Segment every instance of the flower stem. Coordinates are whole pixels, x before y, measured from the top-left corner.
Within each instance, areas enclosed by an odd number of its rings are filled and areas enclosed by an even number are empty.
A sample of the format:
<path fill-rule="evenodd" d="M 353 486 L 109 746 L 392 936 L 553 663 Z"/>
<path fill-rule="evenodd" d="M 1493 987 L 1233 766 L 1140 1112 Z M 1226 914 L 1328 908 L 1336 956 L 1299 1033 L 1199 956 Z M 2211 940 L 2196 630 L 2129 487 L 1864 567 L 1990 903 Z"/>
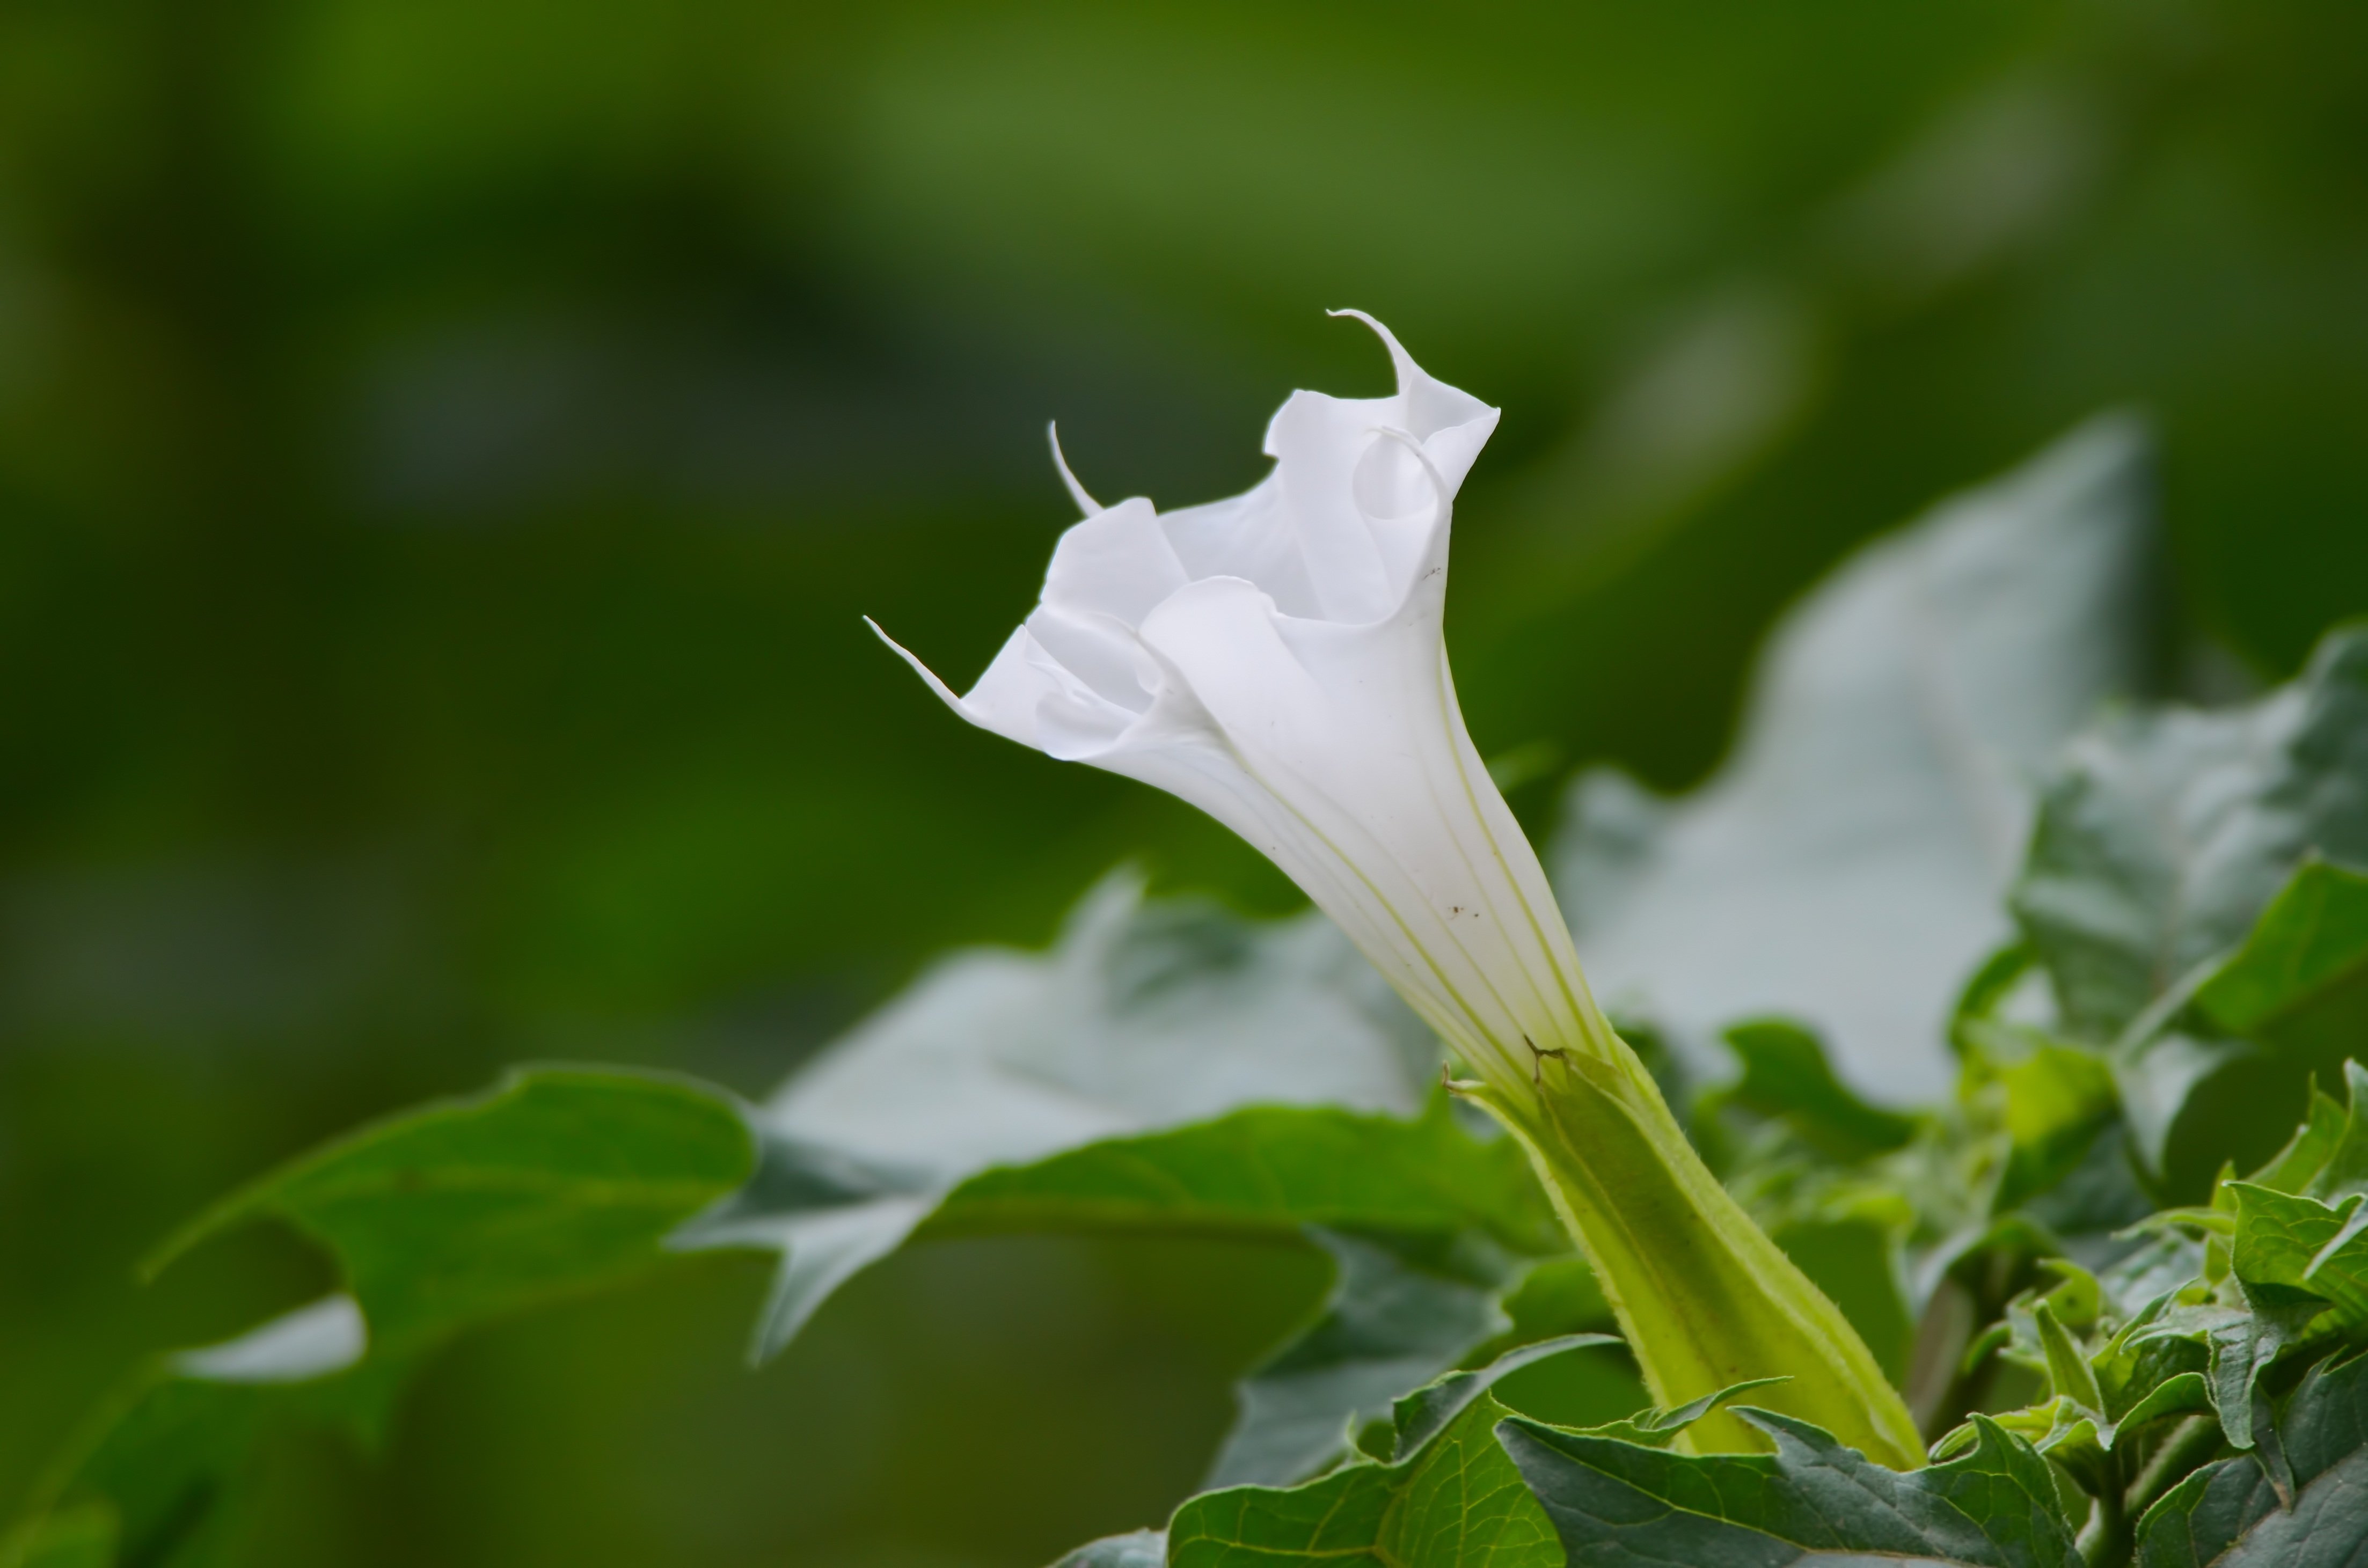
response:
<path fill-rule="evenodd" d="M 1500 1083 L 1471 1091 L 1523 1144 L 1580 1249 L 1592 1264 L 1656 1402 L 1671 1407 L 1746 1381 L 1781 1376 L 1791 1380 L 1754 1394 L 1750 1403 L 1813 1423 L 1888 1467 L 1911 1470 L 1925 1463 L 1924 1449 L 1906 1404 L 1846 1318 L 1738 1206 L 1696 1154 L 1651 1078 L 1627 1045 L 1612 1035 L 1600 1054 L 1570 1051 L 1540 1055 L 1531 1093 L 1508 1093 Z M 1689 1428 L 1688 1446 L 1700 1452 L 1761 1452 L 1770 1446 L 1758 1431 L 1726 1412 L 1716 1412 Z"/>

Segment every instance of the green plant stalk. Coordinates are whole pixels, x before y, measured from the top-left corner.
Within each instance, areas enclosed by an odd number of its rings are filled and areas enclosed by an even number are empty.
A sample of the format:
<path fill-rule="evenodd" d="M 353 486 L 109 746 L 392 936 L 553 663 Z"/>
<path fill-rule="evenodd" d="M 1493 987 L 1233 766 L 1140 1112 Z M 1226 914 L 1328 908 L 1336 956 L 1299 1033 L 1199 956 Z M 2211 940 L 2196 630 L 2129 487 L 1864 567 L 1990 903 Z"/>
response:
<path fill-rule="evenodd" d="M 1501 1084 L 1459 1085 L 1520 1140 L 1573 1237 L 1594 1267 L 1656 1403 L 1672 1407 L 1747 1380 L 1789 1378 L 1754 1396 L 1751 1403 L 1816 1424 L 1880 1463 L 1905 1471 L 1926 1463 L 1925 1449 L 1907 1405 L 1847 1319 L 1735 1201 L 1694 1152 L 1650 1075 L 1624 1042 L 1611 1035 L 1596 1051 L 1541 1054 L 1530 1094 L 1508 1093 Z M 1698 1452 L 1763 1452 L 1765 1437 L 1733 1415 L 1720 1411 L 1690 1427 L 1686 1440 Z"/>

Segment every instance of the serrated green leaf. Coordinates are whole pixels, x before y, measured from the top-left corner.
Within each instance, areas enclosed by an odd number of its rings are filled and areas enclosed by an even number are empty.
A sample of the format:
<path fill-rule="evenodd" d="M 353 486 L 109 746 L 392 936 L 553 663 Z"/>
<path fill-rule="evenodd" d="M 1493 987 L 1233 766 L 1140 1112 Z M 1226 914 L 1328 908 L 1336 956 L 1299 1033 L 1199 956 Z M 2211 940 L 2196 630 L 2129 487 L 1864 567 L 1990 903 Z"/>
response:
<path fill-rule="evenodd" d="M 2253 1456 L 2241 1455 L 2203 1465 L 2157 1501 L 2140 1519 L 2136 1532 L 2135 1568 L 2348 1568 L 2368 1551 L 2368 1358 L 2355 1356 L 2346 1362 L 2319 1364 L 2307 1373 L 2278 1417 L 2275 1429 L 2290 1476 L 2290 1498 Z"/>
<path fill-rule="evenodd" d="M 1754 672 L 1752 699 L 1731 761 L 1702 790 L 1666 802 L 1611 769 L 1592 769 L 1573 783 L 1550 862 L 1586 968 L 1600 995 L 1634 997 L 1704 1061 L 1718 1031 L 1736 1019 L 1776 1013 L 1808 1020 L 1827 1037 L 1840 1079 L 1885 1104 L 1938 1099 L 1953 1074 L 1940 1031 L 1964 976 L 2010 933 L 1997 906 L 2025 839 L 2031 807 L 2022 784 L 2103 701 L 2140 687 L 2148 663 L 2144 562 L 2152 549 L 2151 444 L 2134 420 L 2092 421 L 1988 485 L 1952 498 L 1847 562 L 1778 624 Z"/>
<path fill-rule="evenodd" d="M 1782 1383 L 1783 1378 L 1770 1378 L 1735 1384 L 1677 1407 L 1646 1409 L 1619 1421 L 1579 1429 L 1588 1434 L 1656 1449 L 1669 1448 L 1688 1428 L 1706 1415 L 1736 1403 L 1748 1393 Z"/>
<path fill-rule="evenodd" d="M 2271 1284 L 2256 1286 L 2238 1284 L 2238 1305 L 2226 1301 L 2175 1305 L 2163 1312 L 2140 1338 L 2178 1338 L 2203 1346 L 2208 1354 L 2207 1378 L 2223 1432 L 2231 1446 L 2244 1450 L 2256 1443 L 2260 1378 L 2288 1348 L 2302 1342 L 2313 1323 L 2326 1313 L 2326 1303 L 2316 1296 Z"/>
<path fill-rule="evenodd" d="M 1410 1459 L 1497 1382 L 1510 1373 L 1572 1350 L 1621 1344 L 1616 1335 L 1577 1334 L 1520 1346 L 1497 1357 L 1485 1367 L 1449 1374 L 1396 1400 L 1393 1406 L 1394 1461 Z M 1761 1384 L 1739 1386 L 1672 1417 L 1666 1425 L 1672 1433 L 1744 1388 Z"/>
<path fill-rule="evenodd" d="M 1420 1445 L 1387 1465 L 1360 1460 L 1296 1488 L 1237 1487 L 1197 1496 L 1179 1507 L 1168 1527 L 1169 1562 L 1175 1568 L 1247 1568 L 1249 1564 L 1370 1563 L 1378 1568 L 1459 1568 L 1482 1562 L 1498 1568 L 1560 1568 L 1561 1555 L 1546 1521 L 1491 1433 L 1508 1412 L 1486 1390 L 1498 1377 L 1578 1345 L 1568 1341 L 1516 1350 L 1482 1371 L 1456 1373 L 1402 1403 L 1399 1426 Z M 1459 1404 L 1450 1420 L 1438 1421 L 1440 1406 Z"/>
<path fill-rule="evenodd" d="M 1974 1449 L 1955 1459 L 1906 1474 L 1876 1466 L 1812 1426 L 1762 1412 L 1743 1413 L 1774 1440 L 1774 1454 L 1682 1456 L 1512 1417 L 1499 1426 L 1501 1439 L 1561 1539 L 1571 1568 L 1657 1562 L 1718 1568 L 1770 1568 L 1827 1554 L 1861 1554 L 1996 1568 L 2078 1568 L 2078 1560 L 2045 1462 L 2026 1443 L 1977 1416 Z"/>
<path fill-rule="evenodd" d="M 1336 1263 L 1336 1280 L 1315 1321 L 1237 1387 L 1238 1415 L 1203 1484 L 1212 1489 L 1243 1484 L 1288 1485 L 1335 1460 L 1348 1449 L 1357 1427 L 1389 1412 L 1395 1402 L 1450 1369 L 1469 1350 L 1507 1326 L 1495 1297 L 1508 1272 L 1501 1255 L 1468 1244 L 1441 1247 L 1317 1230 L 1312 1235 Z"/>
<path fill-rule="evenodd" d="M 2322 1300 L 2346 1327 L 2368 1326 L 2368 1234 L 2351 1222 L 2367 1200 L 2353 1193 L 2334 1207 L 2311 1197 L 2290 1195 L 2244 1183 L 2229 1183 L 2238 1201 L 2231 1260 L 2237 1278 L 2250 1287 L 2305 1293 Z"/>

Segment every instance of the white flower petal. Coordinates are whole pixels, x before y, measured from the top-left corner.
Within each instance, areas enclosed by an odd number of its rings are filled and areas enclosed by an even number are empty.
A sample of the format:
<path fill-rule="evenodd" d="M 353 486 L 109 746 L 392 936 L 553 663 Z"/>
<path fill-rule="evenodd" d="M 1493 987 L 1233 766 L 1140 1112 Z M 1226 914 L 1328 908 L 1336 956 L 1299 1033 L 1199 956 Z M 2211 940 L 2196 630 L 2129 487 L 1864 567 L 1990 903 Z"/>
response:
<path fill-rule="evenodd" d="M 1057 543 L 1042 599 L 1046 607 L 1110 615 L 1133 628 L 1163 599 L 1184 585 L 1190 579 L 1148 500 L 1137 497 L 1099 512 L 1069 528 Z"/>
<path fill-rule="evenodd" d="M 1084 517 L 1094 517 L 1104 509 L 1083 486 L 1069 467 L 1060 445 L 1056 424 L 1048 423 L 1047 436 L 1055 465 L 1066 488 Z"/>
<path fill-rule="evenodd" d="M 936 690 L 973 722 L 1064 758 L 1087 761 L 1173 792 L 1233 828 L 1297 881 L 1430 1024 L 1475 1066 L 1499 1080 L 1529 1074 L 1531 1050 L 1597 1049 L 1607 1036 L 1536 858 L 1479 761 L 1458 709 L 1440 635 L 1452 496 L 1497 420 L 1497 410 L 1426 375 L 1383 327 L 1355 312 L 1389 348 L 1399 387 L 1389 398 L 1349 400 L 1296 392 L 1270 422 L 1265 445 L 1276 470 L 1244 495 L 1162 516 L 1139 498 L 1103 510 L 1062 470 L 1087 517 L 1061 539 L 1040 605 L 965 699 L 922 671 Z"/>

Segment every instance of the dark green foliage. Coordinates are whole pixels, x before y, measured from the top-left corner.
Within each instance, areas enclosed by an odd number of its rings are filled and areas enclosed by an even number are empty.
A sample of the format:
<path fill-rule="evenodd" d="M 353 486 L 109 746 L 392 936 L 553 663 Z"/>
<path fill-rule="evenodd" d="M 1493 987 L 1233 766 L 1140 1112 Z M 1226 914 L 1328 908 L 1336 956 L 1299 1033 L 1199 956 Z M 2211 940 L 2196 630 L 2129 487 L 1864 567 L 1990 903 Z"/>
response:
<path fill-rule="evenodd" d="M 2313 1366 L 2288 1401 L 2275 1424 L 2284 1474 L 2273 1474 L 2269 1465 L 2250 1454 L 2218 1460 L 2193 1471 L 2150 1510 L 2138 1528 L 2137 1568 L 2334 1568 L 2356 1562 L 2368 1548 L 2368 1356 Z"/>
<path fill-rule="evenodd" d="M 1314 1233 L 1338 1270 L 1333 1289 L 1315 1322 L 1239 1385 L 1239 1415 L 1205 1483 L 1213 1489 L 1248 1483 L 1281 1485 L 1297 1481 L 1334 1460 L 1353 1441 L 1361 1424 L 1386 1415 L 1395 1401 L 1427 1383 L 1507 1325 L 1495 1300 L 1508 1270 L 1493 1249 L 1467 1244 L 1397 1245 L 1318 1229 Z"/>
<path fill-rule="evenodd" d="M 1196 1497 L 1178 1510 L 1167 1528 L 1171 1568 L 1247 1568 L 1247 1564 L 1366 1562 L 1382 1568 L 1455 1568 L 1476 1562 L 1502 1564 L 1507 1568 L 1555 1568 L 1561 1558 L 1542 1514 L 1492 1433 L 1508 1413 L 1489 1391 L 1497 1379 L 1576 1346 L 1563 1339 L 1511 1351 L 1483 1370 L 1455 1373 L 1397 1402 L 1395 1417 L 1396 1453 L 1388 1464 L 1360 1460 L 1295 1489 L 1237 1486 Z"/>
<path fill-rule="evenodd" d="M 2012 896 L 2013 908 L 2052 978 L 2068 1026 L 2094 1040 L 2112 1039 L 2198 965 L 2238 946 L 2305 858 L 2315 852 L 2354 866 L 2368 866 L 2368 626 L 2330 634 L 2295 684 L 2246 708 L 2214 713 L 2178 710 L 2118 718 L 2075 746 L 2067 765 L 2044 794 L 2029 861 Z"/>
<path fill-rule="evenodd" d="M 567 1293 L 602 1287 L 659 1260 L 662 1243 L 680 1223 L 746 1181 L 754 1163 L 748 1132 L 729 1096 L 687 1080 L 589 1069 L 521 1071 L 492 1094 L 395 1118 L 341 1141 L 256 1182 L 208 1212 L 166 1245 L 154 1268 L 230 1227 L 261 1218 L 280 1218 L 329 1247 L 367 1320 L 379 1354 L 408 1353 L 460 1326 Z"/>
<path fill-rule="evenodd" d="M 1868 1104 L 1837 1079 L 1815 1034 L 1783 1019 L 1762 1019 L 1734 1025 L 1723 1036 L 1742 1064 L 1742 1077 L 1708 1097 L 1713 1109 L 1727 1105 L 1785 1123 L 1803 1141 L 1828 1157 L 1848 1161 L 1892 1151 L 1907 1143 L 1918 1129 L 1914 1119 Z"/>
<path fill-rule="evenodd" d="M 289 1221 L 331 1252 L 347 1290 L 227 1345 L 160 1360 L 133 1373 L 44 1480 L 20 1524 L 16 1547 L 28 1562 L 192 1568 L 241 1562 L 247 1486 L 257 1444 L 268 1433 L 305 1424 L 341 1426 L 367 1443 L 378 1437 L 399 1387 L 427 1352 L 461 1331 L 540 1303 L 610 1286 L 663 1262 L 667 1233 L 748 1178 L 751 1140 L 731 1096 L 676 1078 L 586 1068 L 521 1071 L 488 1095 L 436 1106 L 368 1128 L 261 1179 L 204 1215 L 165 1249 L 157 1267 L 229 1228 L 265 1217 Z"/>
<path fill-rule="evenodd" d="M 1248 1376 L 1207 1491 L 1153 1530 L 1079 1548 L 1076 1568 L 1368 1561 L 1383 1568 L 1540 1568 L 1651 1559 L 1716 1568 L 1854 1553 L 2011 1568 L 2105 1568 L 2127 1562 L 2343 1560 L 2364 1488 L 2353 1348 L 2368 1338 L 2368 1072 L 2344 1067 L 2350 1106 L 2300 1085 L 2334 1066 L 2368 1017 L 2368 631 L 2332 636 L 2300 682 L 2229 714 L 2117 718 L 2078 745 L 2047 794 L 2016 903 L 2025 937 L 1979 970 L 1948 1025 L 1961 1070 L 1952 1101 L 1909 1114 L 1863 1098 L 1808 1027 L 1764 1017 L 1723 1030 L 1740 1071 L 1689 1105 L 1702 1144 L 1744 1200 L 1905 1379 L 1940 1440 L 1929 1469 L 1884 1471 L 1800 1422 L 1752 1413 L 1773 1455 L 1682 1452 L 1691 1425 L 1755 1383 L 1671 1411 L 1647 1411 L 1601 1327 L 1610 1313 L 1511 1140 L 1485 1131 L 1429 1085 L 1433 1046 L 1335 933 L 1312 917 L 1266 925 L 1106 880 L 1046 953 L 965 952 L 940 963 L 757 1108 L 688 1078 L 555 1068 L 360 1131 L 253 1184 L 188 1227 L 163 1261 L 254 1219 L 278 1219 L 328 1250 L 346 1289 L 236 1341 L 146 1364 L 52 1468 L 11 1539 L 6 1568 L 228 1568 L 251 1528 L 255 1456 L 281 1432 L 331 1427 L 376 1443 L 410 1374 L 461 1330 L 631 1278 L 684 1250 L 760 1245 L 783 1255 L 757 1343 L 776 1349 L 852 1274 L 912 1242 L 1053 1231 L 1312 1243 L 1330 1256 L 1335 1281 L 1305 1326 Z M 2209 1206 L 2154 1211 L 2155 1193 L 2235 1157 L 2252 1173 L 2196 1184 Z M 1609 1398 L 1622 1415 L 1575 1428 L 1546 1416 Z"/>
<path fill-rule="evenodd" d="M 1475 1137 L 1440 1096 L 1414 1121 L 1325 1108 L 1252 1108 L 1193 1127 L 1088 1146 L 1033 1165 L 989 1169 L 956 1187 L 921 1228 L 921 1235 L 985 1233 L 1011 1230 L 1124 1227 L 1271 1234 L 1310 1225 L 1384 1230 L 1437 1235 L 1472 1230 L 1519 1254 L 1558 1252 L 1566 1244 L 1518 1146 L 1504 1137 Z"/>
<path fill-rule="evenodd" d="M 1502 1439 L 1557 1533 L 1574 1568 L 1652 1562 L 1740 1568 L 1772 1568 L 1817 1554 L 1862 1554 L 1997 1568 L 2078 1568 L 2045 1462 L 2022 1442 L 1984 1421 L 1969 1453 L 1908 1475 L 1886 1471 L 1804 1424 L 1764 1412 L 1742 1412 L 1777 1445 L 1771 1456 L 1685 1456 L 1515 1418 L 1503 1424 Z"/>
<path fill-rule="evenodd" d="M 1674 790 L 1713 764 L 1770 617 L 1851 545 L 2122 399 L 2158 418 L 2173 609 L 2161 667 L 2224 689 L 2293 669 L 2330 617 L 2368 608 L 2362 15 L 2320 0 L 2066 6 L 2031 0 L 1444 6 L 482 0 L 34 4 L 0 10 L 0 1505 L 13 1500 L 100 1388 L 146 1348 L 220 1337 L 321 1289 L 298 1251 L 247 1239 L 140 1291 L 131 1262 L 197 1207 L 297 1150 L 534 1055 L 667 1064 L 754 1093 L 951 943 L 1039 940 L 1081 885 L 1122 854 L 1269 910 L 1292 895 L 1250 850 L 1133 785 L 990 744 L 952 724 L 860 629 L 867 609 L 969 674 L 1032 592 L 1065 506 L 1040 447 L 1050 416 L 1096 492 L 1201 500 L 1255 479 L 1259 424 L 1287 387 L 1377 388 L 1379 358 L 1322 307 L 1374 308 L 1438 370 L 1508 408 L 1463 509 L 1452 618 L 1459 686 L 1489 754 L 1543 740 Z M 1026 1568 L 1194 1474 L 1230 1377 L 1295 1303 L 1194 1277 L 1136 1312 L 1103 1242 L 1060 1319 L 1082 1341 L 1121 1335 L 1149 1382 L 1024 1346 L 1026 1315 L 971 1312 L 1024 1290 L 1042 1248 L 965 1244 L 966 1290 L 907 1262 L 766 1378 L 684 1384 L 675 1357 L 746 1317 L 738 1263 L 517 1331 L 446 1369 L 380 1471 L 302 1454 L 275 1560 L 355 1568 L 924 1562 Z M 873 1381 L 885 1319 L 1009 1368 L 1011 1386 L 921 1371 Z M 826 1429 L 845 1465 L 758 1462 Z M 1542 779 L 1514 803 L 1543 829 L 1557 786 Z M 2050 664 L 2048 691 L 2096 689 Z"/>

